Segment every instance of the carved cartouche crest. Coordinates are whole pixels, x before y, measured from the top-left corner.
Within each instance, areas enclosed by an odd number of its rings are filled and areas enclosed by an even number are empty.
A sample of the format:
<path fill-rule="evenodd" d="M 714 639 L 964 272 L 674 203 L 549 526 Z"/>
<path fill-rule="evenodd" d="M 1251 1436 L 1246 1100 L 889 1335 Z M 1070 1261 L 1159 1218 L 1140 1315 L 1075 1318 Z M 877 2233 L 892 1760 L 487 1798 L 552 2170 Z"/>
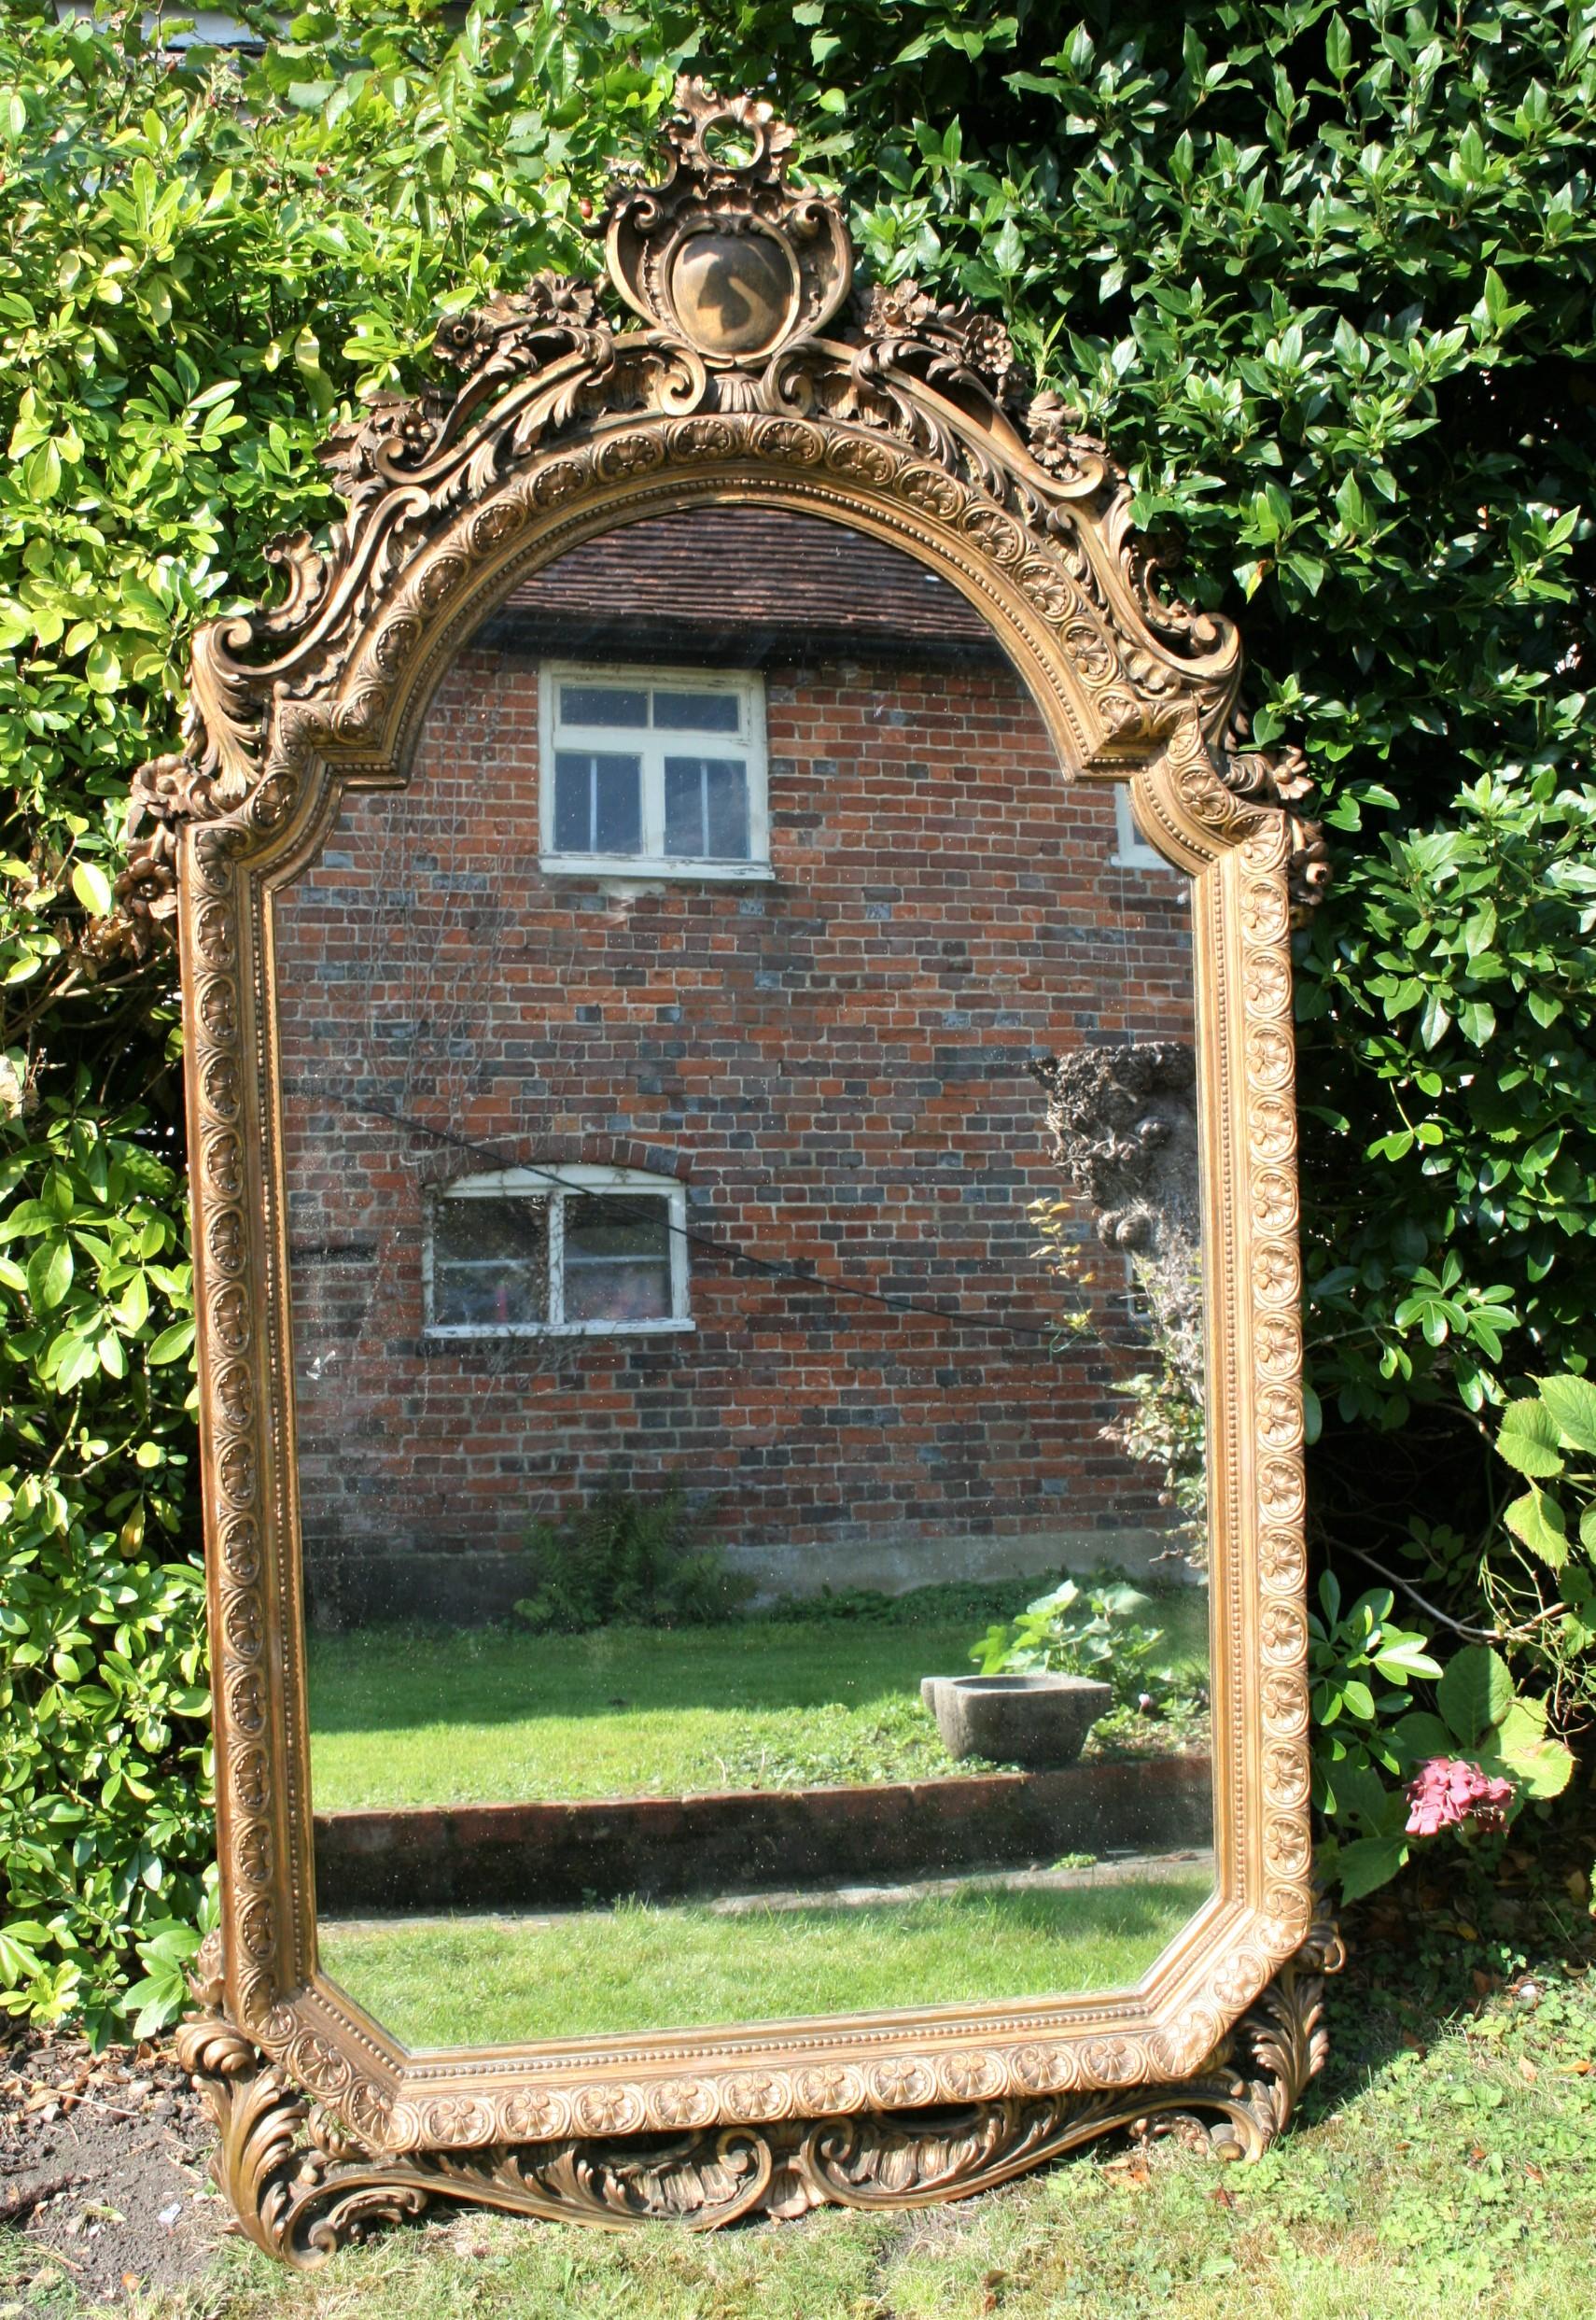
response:
<path fill-rule="evenodd" d="M 692 346 L 709 364 L 726 369 L 767 359 L 787 340 L 821 330 L 847 298 L 852 275 L 852 251 L 845 221 L 836 204 L 793 190 L 785 183 L 785 159 L 793 132 L 774 119 L 770 105 L 743 96 L 723 101 L 693 78 L 678 83 L 678 107 L 663 131 L 671 164 L 663 183 L 649 188 L 623 176 L 610 189 L 606 238 L 609 274 L 625 302 L 651 327 Z"/>

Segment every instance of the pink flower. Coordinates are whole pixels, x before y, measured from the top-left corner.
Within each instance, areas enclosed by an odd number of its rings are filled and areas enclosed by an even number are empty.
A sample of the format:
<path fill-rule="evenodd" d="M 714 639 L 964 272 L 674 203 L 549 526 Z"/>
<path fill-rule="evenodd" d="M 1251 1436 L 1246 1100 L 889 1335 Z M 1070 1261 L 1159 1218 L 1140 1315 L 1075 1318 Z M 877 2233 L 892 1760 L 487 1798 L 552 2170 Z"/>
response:
<path fill-rule="evenodd" d="M 1497 1830 L 1505 1826 L 1505 1814 L 1515 1793 L 1507 1779 L 1488 1777 L 1479 1765 L 1465 1760 L 1436 1757 L 1424 1764 L 1407 1788 L 1409 1813 L 1406 1833 L 1414 1835 L 1433 1835 L 1444 1827 L 1472 1821 L 1482 1830 Z"/>

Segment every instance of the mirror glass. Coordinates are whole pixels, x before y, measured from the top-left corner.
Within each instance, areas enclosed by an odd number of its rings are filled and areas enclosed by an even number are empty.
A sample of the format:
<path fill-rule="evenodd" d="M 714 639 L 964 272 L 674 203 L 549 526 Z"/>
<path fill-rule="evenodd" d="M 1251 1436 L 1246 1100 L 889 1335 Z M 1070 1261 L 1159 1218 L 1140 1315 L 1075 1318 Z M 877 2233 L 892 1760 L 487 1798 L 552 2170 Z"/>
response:
<path fill-rule="evenodd" d="M 350 792 L 317 859 L 275 895 L 274 919 L 320 1943 L 325 1971 L 413 2049 L 1044 1996 L 1134 1984 L 1211 1890 L 1204 1412 L 1189 882 L 1151 851 L 1116 784 L 1068 780 L 1025 684 L 964 596 L 901 550 L 825 520 L 734 505 L 649 517 L 579 548 L 514 589 L 442 677 L 404 790 Z"/>

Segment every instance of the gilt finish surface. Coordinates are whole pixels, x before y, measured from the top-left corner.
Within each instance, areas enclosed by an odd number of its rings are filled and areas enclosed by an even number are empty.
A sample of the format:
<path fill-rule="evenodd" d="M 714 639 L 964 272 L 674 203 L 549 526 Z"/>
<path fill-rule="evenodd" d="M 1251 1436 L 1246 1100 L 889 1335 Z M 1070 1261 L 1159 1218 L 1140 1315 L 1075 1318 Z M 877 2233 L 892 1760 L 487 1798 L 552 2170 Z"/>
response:
<path fill-rule="evenodd" d="M 179 935 L 187 1026 L 224 1942 L 184 2048 L 220 2108 L 227 2186 L 260 2243 L 308 2261 L 365 2220 L 413 2211 L 439 2195 L 609 2222 L 663 2212 L 705 2224 L 837 2198 L 860 2204 L 955 2197 L 1127 2121 L 1217 2109 L 1238 2151 L 1255 2152 L 1280 2126 L 1318 2056 L 1317 1982 L 1334 1942 L 1312 1929 L 1290 923 L 1326 875 L 1316 831 L 1297 818 L 1301 759 L 1248 750 L 1236 710 L 1240 649 L 1232 625 L 1172 598 L 1130 525 L 1127 479 L 1057 396 L 1031 392 L 1001 324 L 903 284 L 855 292 L 841 209 L 784 181 L 787 132 L 751 99 L 723 102 L 683 82 L 664 184 L 616 183 L 606 220 L 610 282 L 637 317 L 623 328 L 595 283 L 546 276 L 442 326 L 437 351 L 463 378 L 455 397 L 382 398 L 326 446 L 347 512 L 322 549 L 304 535 L 278 546 L 282 601 L 199 632 L 184 750 L 141 767 L 133 789 L 138 844 L 121 887 L 123 940 L 143 949 Z M 1134 1992 L 411 2056 L 317 1973 L 269 896 L 316 856 L 345 786 L 402 785 L 428 697 L 457 646 L 513 585 L 577 542 L 640 516 L 735 501 L 828 517 L 906 549 L 959 588 L 986 617 L 1035 696 L 1071 778 L 1127 778 L 1142 830 L 1194 881 L 1204 1223 L 1209 1274 L 1217 1891 Z M 741 164 L 718 157 L 721 135 L 744 140 Z"/>

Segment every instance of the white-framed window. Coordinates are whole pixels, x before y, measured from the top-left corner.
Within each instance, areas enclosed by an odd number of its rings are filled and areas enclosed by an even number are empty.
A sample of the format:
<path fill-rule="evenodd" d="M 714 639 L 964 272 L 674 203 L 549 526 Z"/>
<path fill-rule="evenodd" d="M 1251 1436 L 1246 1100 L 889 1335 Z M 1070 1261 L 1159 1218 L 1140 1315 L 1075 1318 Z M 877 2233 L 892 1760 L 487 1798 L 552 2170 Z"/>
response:
<path fill-rule="evenodd" d="M 594 667 L 547 662 L 540 670 L 540 861 L 545 871 L 703 879 L 769 878 L 765 693 L 757 673 Z"/>
<path fill-rule="evenodd" d="M 432 1194 L 423 1255 L 427 1335 L 433 1338 L 634 1334 L 692 1329 L 688 1293 L 685 1187 L 672 1179 L 633 1169 L 574 1165 L 483 1172 L 458 1180 Z"/>
<path fill-rule="evenodd" d="M 1140 871 L 1154 871 L 1179 876 L 1176 867 L 1141 835 L 1136 824 L 1127 783 L 1121 781 L 1114 784 L 1114 797 L 1116 819 L 1116 851 L 1113 858 L 1116 865 Z"/>

